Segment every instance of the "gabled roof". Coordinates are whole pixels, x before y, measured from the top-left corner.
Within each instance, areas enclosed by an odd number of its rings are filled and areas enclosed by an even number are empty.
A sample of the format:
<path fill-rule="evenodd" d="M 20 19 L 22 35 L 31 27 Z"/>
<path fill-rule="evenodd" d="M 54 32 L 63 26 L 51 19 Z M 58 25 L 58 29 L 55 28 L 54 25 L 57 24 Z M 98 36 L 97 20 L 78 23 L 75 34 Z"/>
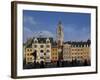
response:
<path fill-rule="evenodd" d="M 36 38 L 38 41 L 38 43 L 46 43 L 46 40 L 49 39 L 51 44 L 53 42 L 53 38 Z M 33 36 L 33 42 L 34 44 L 34 39 L 35 39 Z"/>
<path fill-rule="evenodd" d="M 86 45 L 90 46 L 91 42 L 92 41 L 89 40 L 85 41 L 77 41 L 79 42 L 73 41 L 68 41 L 63 43 L 66 44 L 70 44 L 72 46 L 76 46 L 76 47 L 80 46 L 84 47 L 82 46 Z"/>

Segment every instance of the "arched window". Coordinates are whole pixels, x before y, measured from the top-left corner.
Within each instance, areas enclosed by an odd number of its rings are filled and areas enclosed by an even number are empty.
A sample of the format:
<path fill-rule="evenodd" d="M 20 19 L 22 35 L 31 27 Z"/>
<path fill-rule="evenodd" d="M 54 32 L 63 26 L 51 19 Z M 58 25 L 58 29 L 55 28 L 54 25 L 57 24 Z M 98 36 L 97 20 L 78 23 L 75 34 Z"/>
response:
<path fill-rule="evenodd" d="M 34 43 L 38 43 L 38 41 L 36 37 L 34 40 Z"/>
<path fill-rule="evenodd" d="M 46 55 L 46 53 L 43 54 Z"/>
<path fill-rule="evenodd" d="M 50 57 L 45 57 L 48 59 L 50 59 Z"/>
<path fill-rule="evenodd" d="M 42 53 L 45 51 L 41 50 L 39 51 Z"/>
<path fill-rule="evenodd" d="M 51 45 L 47 45 L 47 48 L 51 47 L 49 46 Z"/>
<path fill-rule="evenodd" d="M 47 42 L 48 43 L 50 43 L 49 39 Z"/>
<path fill-rule="evenodd" d="M 37 48 L 37 45 L 34 45 L 35 48 Z"/>
<path fill-rule="evenodd" d="M 40 45 L 41 48 L 45 47 L 43 46 L 45 45 Z"/>
<path fill-rule="evenodd" d="M 50 52 L 50 50 L 47 50 L 47 52 Z"/>
<path fill-rule="evenodd" d="M 34 52 L 37 52 L 37 50 L 34 50 Z"/>
<path fill-rule="evenodd" d="M 38 43 L 37 39 L 36 41 L 35 39 L 34 43 Z"/>

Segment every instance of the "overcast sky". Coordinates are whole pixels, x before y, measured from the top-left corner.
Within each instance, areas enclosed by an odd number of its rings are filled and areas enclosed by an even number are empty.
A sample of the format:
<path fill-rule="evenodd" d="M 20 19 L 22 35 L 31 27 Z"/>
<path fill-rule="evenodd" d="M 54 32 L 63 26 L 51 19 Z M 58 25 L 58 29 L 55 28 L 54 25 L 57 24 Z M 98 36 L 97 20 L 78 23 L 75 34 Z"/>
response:
<path fill-rule="evenodd" d="M 40 32 L 44 32 L 46 34 L 50 35 L 55 38 L 56 34 L 56 29 L 59 21 L 63 22 L 62 23 L 64 34 L 64 41 L 70 41 L 68 40 L 75 41 L 84 41 L 88 39 L 90 39 L 90 28 L 91 24 L 90 26 L 91 15 L 88 13 L 77 13 L 61 12 L 55 12 L 39 11 L 23 10 L 23 33 L 24 37 L 23 38 L 24 42 L 25 42 L 27 38 L 34 36 L 34 33 Z"/>

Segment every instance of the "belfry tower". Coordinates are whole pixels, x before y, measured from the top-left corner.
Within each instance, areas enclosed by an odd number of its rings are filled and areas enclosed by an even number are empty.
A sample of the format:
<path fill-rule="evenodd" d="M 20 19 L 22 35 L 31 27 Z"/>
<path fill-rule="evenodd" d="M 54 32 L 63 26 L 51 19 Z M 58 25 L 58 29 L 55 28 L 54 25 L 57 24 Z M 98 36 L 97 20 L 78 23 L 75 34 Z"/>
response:
<path fill-rule="evenodd" d="M 57 39 L 56 38 L 58 50 L 58 57 L 59 61 L 63 60 L 63 48 L 64 36 L 62 25 L 61 21 L 60 20 L 57 27 L 57 31 L 56 35 Z"/>

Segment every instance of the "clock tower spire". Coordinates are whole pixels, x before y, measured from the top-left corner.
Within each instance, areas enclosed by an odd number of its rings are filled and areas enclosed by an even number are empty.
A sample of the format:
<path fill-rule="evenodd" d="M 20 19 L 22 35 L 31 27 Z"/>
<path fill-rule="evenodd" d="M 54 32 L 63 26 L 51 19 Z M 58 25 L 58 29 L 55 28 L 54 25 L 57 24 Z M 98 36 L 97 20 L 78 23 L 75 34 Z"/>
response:
<path fill-rule="evenodd" d="M 57 43 L 58 51 L 58 55 L 59 61 L 62 61 L 63 59 L 63 48 L 64 36 L 63 29 L 61 21 L 58 22 L 58 23 L 56 37 L 57 35 Z"/>
<path fill-rule="evenodd" d="M 61 21 L 59 21 L 57 29 L 57 40 L 58 46 L 62 46 L 63 44 L 64 39 L 64 35 L 62 25 Z"/>

